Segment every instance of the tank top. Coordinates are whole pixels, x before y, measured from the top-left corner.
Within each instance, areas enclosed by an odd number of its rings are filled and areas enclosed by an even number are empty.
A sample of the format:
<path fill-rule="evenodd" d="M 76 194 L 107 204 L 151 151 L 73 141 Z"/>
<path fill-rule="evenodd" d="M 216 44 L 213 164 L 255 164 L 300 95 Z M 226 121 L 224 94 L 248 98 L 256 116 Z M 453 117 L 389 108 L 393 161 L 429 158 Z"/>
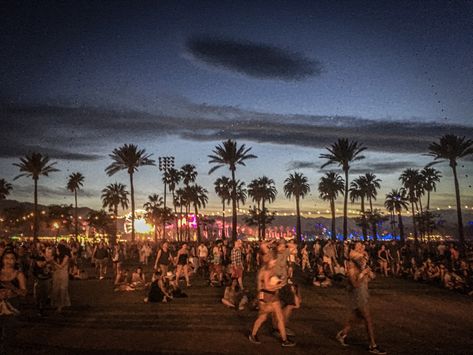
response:
<path fill-rule="evenodd" d="M 178 264 L 181 265 L 186 265 L 187 263 L 188 258 L 188 254 L 180 254 L 178 260 Z"/>
<path fill-rule="evenodd" d="M 169 265 L 169 250 L 167 251 L 165 251 L 161 249 L 161 252 L 160 257 L 158 261 L 158 264 L 163 265 Z"/>

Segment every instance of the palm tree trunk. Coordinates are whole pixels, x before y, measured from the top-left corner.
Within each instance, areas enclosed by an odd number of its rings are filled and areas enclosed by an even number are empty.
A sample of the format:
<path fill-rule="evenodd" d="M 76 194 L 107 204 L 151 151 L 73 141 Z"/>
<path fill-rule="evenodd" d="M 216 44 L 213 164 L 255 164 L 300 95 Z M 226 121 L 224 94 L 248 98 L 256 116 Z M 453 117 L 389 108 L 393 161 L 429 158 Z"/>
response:
<path fill-rule="evenodd" d="M 296 209 L 297 219 L 296 228 L 297 236 L 297 240 L 299 244 L 299 246 L 302 242 L 301 224 L 300 209 L 300 204 L 299 197 L 297 194 L 296 199 Z"/>
<path fill-rule="evenodd" d="M 261 239 L 264 240 L 265 240 L 266 228 L 266 216 L 265 205 L 265 201 L 263 198 L 262 203 L 262 209 L 261 216 L 262 214 L 261 223 Z"/>
<path fill-rule="evenodd" d="M 175 228 L 175 235 L 176 241 L 178 238 L 178 225 L 177 210 L 175 200 L 175 194 L 173 189 L 172 191 L 173 208 L 174 212 Z"/>
<path fill-rule="evenodd" d="M 166 183 L 164 183 L 164 200 L 163 198 L 164 204 L 164 214 L 166 214 Z M 163 224 L 162 239 L 164 240 L 166 236 L 165 233 L 166 222 L 166 218 L 163 218 Z"/>
<path fill-rule="evenodd" d="M 182 204 L 182 200 L 180 200 L 180 220 L 179 237 L 179 241 L 182 241 L 182 236 L 183 238 L 182 231 L 183 228 L 182 223 L 182 213 L 183 211 L 182 206 L 183 208 Z"/>
<path fill-rule="evenodd" d="M 418 236 L 417 229 L 416 225 L 415 216 L 414 202 L 411 202 L 412 219 L 413 225 L 413 230 L 415 241 L 416 247 L 418 244 Z"/>
<path fill-rule="evenodd" d="M 235 242 L 237 238 L 237 212 L 236 189 L 236 185 L 235 170 L 231 169 L 232 179 L 232 241 Z"/>
<path fill-rule="evenodd" d="M 118 205 L 115 205 L 114 209 L 115 223 L 114 238 L 112 240 L 112 246 L 114 246 L 116 244 L 118 232 Z"/>
<path fill-rule="evenodd" d="M 77 191 L 75 188 L 74 192 L 75 198 L 75 217 L 74 215 L 75 223 L 75 237 L 77 240 L 78 236 L 78 210 L 77 195 Z"/>
<path fill-rule="evenodd" d="M 332 232 L 332 236 L 331 236 L 333 241 L 336 241 L 336 219 L 335 211 L 336 213 L 335 207 L 335 203 L 334 199 L 331 199 L 330 202 L 331 212 L 332 216 L 331 227 Z"/>
<path fill-rule="evenodd" d="M 222 208 L 223 206 L 222 213 L 222 231 L 221 236 L 222 240 L 225 239 L 225 201 L 226 200 L 222 199 Z"/>
<path fill-rule="evenodd" d="M 345 175 L 345 185 L 344 202 L 344 206 L 343 227 L 343 239 L 347 241 L 348 235 L 348 228 L 347 224 L 348 214 L 348 199 L 349 183 L 348 179 L 349 177 L 348 173 L 348 169 L 344 169 Z"/>
<path fill-rule="evenodd" d="M 258 209 L 257 210 L 257 220 L 258 226 L 257 224 L 258 232 L 258 240 L 260 241 L 262 240 L 261 235 L 261 226 L 262 222 L 261 218 L 262 214 L 261 209 L 261 202 L 259 199 L 257 202 Z"/>
<path fill-rule="evenodd" d="M 427 204 L 426 206 L 427 212 L 430 208 L 430 190 L 427 190 Z"/>
<path fill-rule="evenodd" d="M 33 232 L 33 239 L 36 243 L 38 238 L 39 225 L 38 206 L 38 193 L 37 189 L 38 179 L 34 177 L 34 213 Z"/>
<path fill-rule="evenodd" d="M 405 242 L 405 238 L 404 227 L 402 217 L 401 211 L 399 211 L 398 214 L 398 221 L 400 233 L 400 238 L 402 243 L 404 244 Z"/>
<path fill-rule="evenodd" d="M 367 226 L 365 210 L 365 205 L 364 198 L 362 195 L 361 200 L 361 204 L 362 222 L 362 233 L 364 241 L 366 241 L 368 240 L 367 231 Z"/>
<path fill-rule="evenodd" d="M 457 210 L 458 232 L 459 240 L 462 246 L 463 249 L 465 245 L 465 243 L 463 225 L 462 217 L 461 204 L 460 196 L 459 185 L 456 168 L 456 162 L 450 162 L 450 165 L 452 168 L 454 179 L 455 190 Z"/>
<path fill-rule="evenodd" d="M 377 228 L 375 220 L 373 218 L 372 227 L 373 237 L 374 241 L 377 241 Z M 369 198 L 370 210 L 372 218 L 374 217 L 373 212 L 373 208 L 372 199 L 369 195 Z"/>
<path fill-rule="evenodd" d="M 135 207 L 134 192 L 133 177 L 133 173 L 130 173 L 130 189 L 131 209 L 132 214 L 131 219 L 131 223 L 132 227 L 131 240 L 133 243 L 135 240 Z"/>

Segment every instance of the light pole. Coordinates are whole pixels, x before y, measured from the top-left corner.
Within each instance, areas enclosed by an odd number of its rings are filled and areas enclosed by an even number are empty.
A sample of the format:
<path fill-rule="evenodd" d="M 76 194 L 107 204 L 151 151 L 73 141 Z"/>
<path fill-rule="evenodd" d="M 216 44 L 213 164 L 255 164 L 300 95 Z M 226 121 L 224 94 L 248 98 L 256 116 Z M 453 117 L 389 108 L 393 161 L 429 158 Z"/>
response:
<path fill-rule="evenodd" d="M 158 158 L 159 162 L 159 170 L 164 172 L 163 173 L 164 193 L 164 203 L 163 224 L 163 240 L 165 236 L 166 216 L 166 189 L 167 185 L 168 173 L 169 169 L 174 168 L 174 159 L 176 159 L 172 156 L 163 156 L 165 157 L 160 157 Z"/>

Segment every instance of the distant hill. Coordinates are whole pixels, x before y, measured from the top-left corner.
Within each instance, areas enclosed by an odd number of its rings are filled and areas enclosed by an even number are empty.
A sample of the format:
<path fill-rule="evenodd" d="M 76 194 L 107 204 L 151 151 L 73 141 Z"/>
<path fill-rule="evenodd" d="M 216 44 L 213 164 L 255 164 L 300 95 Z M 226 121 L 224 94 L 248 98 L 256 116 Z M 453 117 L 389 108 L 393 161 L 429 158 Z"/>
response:
<path fill-rule="evenodd" d="M 34 209 L 34 204 L 30 202 L 20 202 L 15 200 L 11 200 L 5 199 L 7 200 L 0 200 L 0 211 L 4 211 L 2 210 L 10 208 L 22 207 L 26 210 L 30 210 L 33 211 Z M 83 217 L 87 216 L 90 211 L 92 211 L 93 210 L 87 207 L 79 207 L 78 210 L 78 215 Z M 39 210 L 47 210 L 48 206 L 43 205 L 39 204 L 38 207 Z"/>

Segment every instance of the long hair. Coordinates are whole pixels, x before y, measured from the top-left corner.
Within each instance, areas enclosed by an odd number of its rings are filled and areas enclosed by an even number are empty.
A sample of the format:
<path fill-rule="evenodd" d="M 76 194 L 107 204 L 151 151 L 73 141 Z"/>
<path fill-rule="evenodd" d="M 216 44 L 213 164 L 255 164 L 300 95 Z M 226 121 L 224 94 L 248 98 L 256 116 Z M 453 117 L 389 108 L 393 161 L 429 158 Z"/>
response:
<path fill-rule="evenodd" d="M 4 267 L 4 260 L 5 256 L 9 254 L 13 255 L 15 259 L 15 263 L 14 268 L 17 269 L 18 269 L 18 257 L 16 253 L 15 253 L 13 249 L 7 248 L 1 256 L 0 265 L 0 269 L 3 269 Z"/>
<path fill-rule="evenodd" d="M 65 256 L 71 257 L 69 256 L 71 256 L 69 248 L 63 244 L 58 244 L 57 247 L 57 253 L 56 258 L 61 264 Z"/>

